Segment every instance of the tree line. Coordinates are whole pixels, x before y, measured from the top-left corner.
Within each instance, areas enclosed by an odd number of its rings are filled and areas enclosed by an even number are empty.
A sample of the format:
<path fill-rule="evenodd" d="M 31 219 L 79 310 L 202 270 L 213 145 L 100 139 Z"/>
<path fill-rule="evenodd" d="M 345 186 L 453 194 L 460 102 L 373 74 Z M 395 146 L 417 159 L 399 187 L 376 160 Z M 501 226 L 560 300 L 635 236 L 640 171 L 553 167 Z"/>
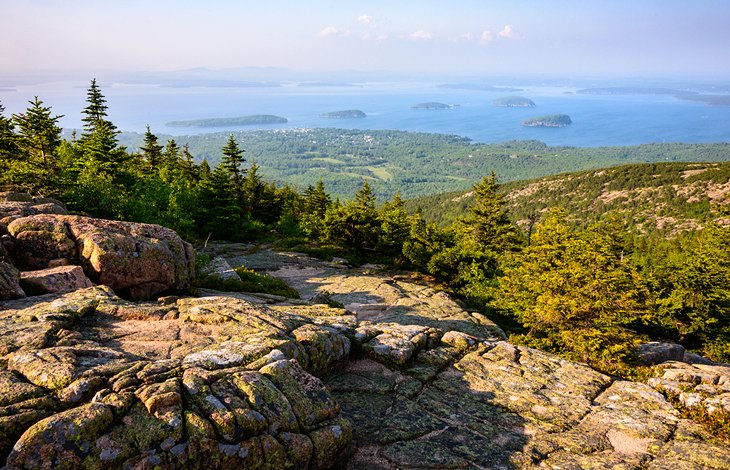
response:
<path fill-rule="evenodd" d="M 609 212 L 591 224 L 574 224 L 563 209 L 553 208 L 533 220 L 528 230 L 518 228 L 508 214 L 494 172 L 477 183 L 467 213 L 444 228 L 427 221 L 420 212 L 409 213 L 399 193 L 380 205 L 367 179 L 349 202 L 331 198 L 322 179 L 300 191 L 289 185 L 277 185 L 262 178 L 259 164 L 248 162 L 236 137 L 231 134 L 220 151 L 219 163 L 212 168 L 205 159 L 198 163 L 188 148 L 171 139 L 163 146 L 148 127 L 138 152 L 129 152 L 118 143 L 118 129 L 108 120 L 106 101 L 94 79 L 88 90 L 81 133 L 63 141 L 57 115 L 36 96 L 24 113 L 4 117 L 0 108 L 0 186 L 63 199 L 72 211 L 102 217 L 161 224 L 177 230 L 184 237 L 201 242 L 209 238 L 227 240 L 278 239 L 279 246 L 300 250 L 324 257 L 345 256 L 354 263 L 378 261 L 418 271 L 433 278 L 473 308 L 488 313 L 510 332 L 512 340 L 564 355 L 608 372 L 620 372 L 634 363 L 636 344 L 651 339 L 674 340 L 715 360 L 730 361 L 730 228 L 712 224 L 675 241 L 638 239 L 615 212 Z"/>

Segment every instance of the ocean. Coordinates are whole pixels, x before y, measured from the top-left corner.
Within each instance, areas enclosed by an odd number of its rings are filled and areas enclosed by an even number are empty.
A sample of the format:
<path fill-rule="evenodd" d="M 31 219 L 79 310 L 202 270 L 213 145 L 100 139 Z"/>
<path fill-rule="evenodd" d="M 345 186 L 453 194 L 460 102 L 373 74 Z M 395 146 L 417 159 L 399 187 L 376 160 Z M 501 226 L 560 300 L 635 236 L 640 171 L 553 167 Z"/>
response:
<path fill-rule="evenodd" d="M 730 107 L 714 107 L 703 103 L 681 100 L 668 95 L 588 95 L 575 93 L 576 88 L 514 85 L 524 90 L 517 92 L 503 92 L 449 89 L 430 83 L 401 82 L 397 83 L 369 83 L 350 85 L 301 86 L 290 84 L 278 87 L 196 87 L 180 88 L 151 85 L 110 84 L 100 83 L 108 102 L 110 119 L 123 131 L 143 132 L 147 124 L 157 134 L 185 135 L 225 131 L 229 128 L 183 128 L 166 126 L 169 121 L 268 114 L 286 117 L 289 122 L 285 124 L 236 127 L 229 130 L 312 128 L 384 129 L 451 134 L 467 137 L 477 142 L 493 143 L 511 140 L 539 140 L 551 145 L 588 146 L 630 145 L 657 142 L 700 143 L 730 141 Z M 67 129 L 80 128 L 88 83 L 58 82 L 28 86 L 20 86 L 13 90 L 0 89 L 0 103 L 6 107 L 5 115 L 21 112 L 27 107 L 27 101 L 37 95 L 57 114 L 63 114 L 60 124 Z M 556 113 L 569 115 L 574 123 L 567 128 L 531 128 L 520 125 L 523 120 L 532 117 Z M 523 96 L 535 102 L 535 108 L 500 108 L 492 105 L 492 99 L 513 95 Z M 321 113 L 358 108 L 368 115 L 362 119 L 330 119 L 321 117 Z M 418 110 L 411 107 L 420 102 L 438 102 L 459 106 L 442 110 Z"/>

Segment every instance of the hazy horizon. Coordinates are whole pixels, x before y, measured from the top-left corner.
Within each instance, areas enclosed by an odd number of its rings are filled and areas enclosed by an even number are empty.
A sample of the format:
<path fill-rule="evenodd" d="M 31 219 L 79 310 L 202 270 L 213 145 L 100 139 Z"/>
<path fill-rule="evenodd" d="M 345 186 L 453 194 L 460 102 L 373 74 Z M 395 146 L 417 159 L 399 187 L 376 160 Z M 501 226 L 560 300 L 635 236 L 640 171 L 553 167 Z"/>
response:
<path fill-rule="evenodd" d="M 128 74 L 186 73 L 202 68 L 220 75 L 238 70 L 244 79 L 248 70 L 251 80 L 269 79 L 267 72 L 314 79 L 347 77 L 347 72 L 364 77 L 380 74 L 396 77 L 523 76 L 564 77 L 645 77 L 730 79 L 730 61 L 726 60 L 725 45 L 730 43 L 730 2 L 715 0 L 683 1 L 665 0 L 594 2 L 567 0 L 561 2 L 511 1 L 404 2 L 278 1 L 276 6 L 213 0 L 203 5 L 193 1 L 116 2 L 29 0 L 0 0 L 6 39 L 0 49 L 4 71 L 0 79 L 6 82 L 30 77 L 113 78 Z"/>

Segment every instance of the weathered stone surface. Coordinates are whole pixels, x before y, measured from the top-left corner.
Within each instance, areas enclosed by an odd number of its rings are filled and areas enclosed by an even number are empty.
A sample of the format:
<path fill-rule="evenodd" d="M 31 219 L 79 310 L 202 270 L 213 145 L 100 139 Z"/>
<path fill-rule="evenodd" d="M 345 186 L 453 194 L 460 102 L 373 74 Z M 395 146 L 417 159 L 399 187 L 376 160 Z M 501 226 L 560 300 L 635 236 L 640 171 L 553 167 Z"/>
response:
<path fill-rule="evenodd" d="M 84 273 L 80 266 L 70 266 L 70 265 L 34 271 L 25 271 L 20 274 L 20 284 L 24 291 L 29 295 L 37 295 L 50 293 L 67 292 L 94 286 L 93 284 Z"/>
<path fill-rule="evenodd" d="M 185 242 L 172 230 L 155 225 L 105 220 L 76 216 L 50 215 L 35 215 L 14 220 L 7 228 L 15 240 L 14 257 L 19 266 L 31 269 L 45 269 L 52 260 L 65 258 L 80 263 L 88 277 L 95 282 L 110 286 L 118 293 L 137 299 L 149 299 L 165 291 L 185 289 L 189 286 L 194 273 L 194 255 L 191 245 Z"/>
<path fill-rule="evenodd" d="M 7 300 L 25 297 L 25 293 L 20 284 L 20 273 L 15 267 L 8 263 L 0 261 L 0 300 Z"/>

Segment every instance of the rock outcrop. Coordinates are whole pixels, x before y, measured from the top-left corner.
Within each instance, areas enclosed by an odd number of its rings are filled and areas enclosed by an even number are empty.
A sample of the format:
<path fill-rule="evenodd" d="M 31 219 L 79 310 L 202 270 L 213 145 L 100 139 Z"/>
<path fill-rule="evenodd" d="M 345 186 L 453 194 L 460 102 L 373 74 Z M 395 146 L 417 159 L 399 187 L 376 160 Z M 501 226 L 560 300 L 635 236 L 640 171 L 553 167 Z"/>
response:
<path fill-rule="evenodd" d="M 292 254 L 275 254 L 264 250 L 253 254 L 229 253 L 229 261 L 277 273 L 299 290 L 302 297 L 318 299 L 317 293 L 345 305 L 347 309 L 266 295 L 218 293 L 201 297 L 163 297 L 154 302 L 125 301 L 103 286 L 0 302 L 0 462 L 11 468 L 330 468 L 336 466 L 356 469 L 493 468 L 567 468 L 730 469 L 730 448 L 693 422 L 683 418 L 651 384 L 622 381 L 553 355 L 508 343 L 497 326 L 436 291 L 405 276 L 393 276 L 372 267 L 365 271 L 351 270 Z M 712 385 L 718 397 L 730 379 L 730 373 L 718 365 L 663 363 L 662 384 Z"/>
<path fill-rule="evenodd" d="M 135 299 L 148 299 L 165 292 L 186 289 L 194 275 L 194 253 L 191 245 L 185 242 L 172 230 L 156 225 L 115 221 L 68 215 L 41 214 L 14 219 L 7 228 L 14 241 L 13 257 L 17 266 L 23 270 L 34 270 L 45 269 L 51 264 L 80 264 L 88 277 L 96 283 L 107 285 L 120 294 Z"/>
<path fill-rule="evenodd" d="M 20 285 L 28 295 L 40 295 L 49 293 L 68 292 L 75 290 L 94 286 L 93 284 L 84 273 L 80 266 L 69 265 L 66 265 L 34 271 L 27 271 L 20 273 Z"/>

